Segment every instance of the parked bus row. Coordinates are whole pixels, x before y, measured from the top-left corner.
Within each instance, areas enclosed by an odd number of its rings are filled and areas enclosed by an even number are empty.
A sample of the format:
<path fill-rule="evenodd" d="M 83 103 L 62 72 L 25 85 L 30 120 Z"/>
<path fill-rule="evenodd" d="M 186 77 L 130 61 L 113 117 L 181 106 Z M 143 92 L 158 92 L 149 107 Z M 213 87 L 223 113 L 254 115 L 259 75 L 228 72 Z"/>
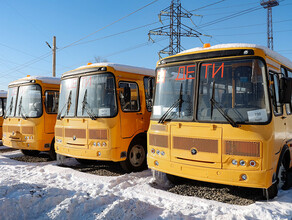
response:
<path fill-rule="evenodd" d="M 264 196 L 268 199 L 275 197 L 279 188 L 286 189 L 289 185 L 287 174 L 292 165 L 292 109 L 291 102 L 292 80 L 292 61 L 265 47 L 249 44 L 227 44 L 214 46 L 206 45 L 202 48 L 196 48 L 159 60 L 155 71 L 148 69 L 116 64 L 104 63 L 90 64 L 62 74 L 61 79 L 46 77 L 26 77 L 9 84 L 6 109 L 3 126 L 3 144 L 9 147 L 20 149 L 24 154 L 34 155 L 42 151 L 48 151 L 52 159 L 58 158 L 62 162 L 64 157 L 74 157 L 81 163 L 87 160 L 106 160 L 119 162 L 125 171 L 140 171 L 148 167 L 153 170 L 153 175 L 157 183 L 162 184 L 167 178 L 173 181 L 177 176 L 197 180 L 244 187 L 262 188 Z"/>

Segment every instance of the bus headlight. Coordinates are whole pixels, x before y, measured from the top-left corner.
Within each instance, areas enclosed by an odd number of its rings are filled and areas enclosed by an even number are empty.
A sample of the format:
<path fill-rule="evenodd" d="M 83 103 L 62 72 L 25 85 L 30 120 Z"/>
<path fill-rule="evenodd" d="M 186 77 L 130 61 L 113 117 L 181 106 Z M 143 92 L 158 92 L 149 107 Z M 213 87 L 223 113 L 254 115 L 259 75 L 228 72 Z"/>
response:
<path fill-rule="evenodd" d="M 241 166 L 245 166 L 246 164 L 244 160 L 240 160 L 240 162 L 239 162 Z"/>
<path fill-rule="evenodd" d="M 233 165 L 237 165 L 238 164 L 237 160 L 233 159 L 232 162 Z"/>
<path fill-rule="evenodd" d="M 256 162 L 252 160 L 249 162 L 250 166 L 255 167 L 256 166 Z"/>
<path fill-rule="evenodd" d="M 104 146 L 106 146 L 106 142 L 102 142 L 102 146 L 106 147 Z"/>

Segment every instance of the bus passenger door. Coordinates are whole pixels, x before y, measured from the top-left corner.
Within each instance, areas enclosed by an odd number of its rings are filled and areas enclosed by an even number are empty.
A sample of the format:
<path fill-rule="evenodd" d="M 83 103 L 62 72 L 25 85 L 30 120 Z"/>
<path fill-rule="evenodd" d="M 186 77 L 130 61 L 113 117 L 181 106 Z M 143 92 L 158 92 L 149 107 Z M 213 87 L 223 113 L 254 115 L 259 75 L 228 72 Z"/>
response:
<path fill-rule="evenodd" d="M 143 115 L 141 109 L 139 94 L 139 88 L 137 83 L 135 82 L 130 82 L 120 81 L 119 84 L 119 97 L 121 110 L 120 113 L 121 135 L 122 138 L 129 138 L 133 136 L 136 132 L 138 130 L 142 129 L 143 123 Z"/>

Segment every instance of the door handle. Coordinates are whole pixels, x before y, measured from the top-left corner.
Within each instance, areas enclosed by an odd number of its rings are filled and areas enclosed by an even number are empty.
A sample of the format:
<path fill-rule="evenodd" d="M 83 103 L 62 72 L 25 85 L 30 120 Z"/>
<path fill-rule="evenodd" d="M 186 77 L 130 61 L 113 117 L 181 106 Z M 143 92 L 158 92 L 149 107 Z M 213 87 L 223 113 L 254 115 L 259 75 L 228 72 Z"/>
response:
<path fill-rule="evenodd" d="M 142 115 L 142 112 L 138 112 L 137 115 Z"/>
<path fill-rule="evenodd" d="M 281 119 L 286 119 L 286 117 L 284 116 L 282 116 Z"/>

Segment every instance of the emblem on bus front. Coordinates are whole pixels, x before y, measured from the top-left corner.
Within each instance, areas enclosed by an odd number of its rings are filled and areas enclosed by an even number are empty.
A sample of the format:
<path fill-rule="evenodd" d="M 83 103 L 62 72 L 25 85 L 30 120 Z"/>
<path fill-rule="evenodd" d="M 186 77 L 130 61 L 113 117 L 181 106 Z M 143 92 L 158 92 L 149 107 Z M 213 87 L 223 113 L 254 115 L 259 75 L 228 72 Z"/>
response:
<path fill-rule="evenodd" d="M 192 155 L 196 155 L 197 154 L 197 150 L 195 149 L 191 149 L 191 153 Z"/>
<path fill-rule="evenodd" d="M 76 140 L 76 136 L 74 134 L 73 138 L 74 142 Z"/>

